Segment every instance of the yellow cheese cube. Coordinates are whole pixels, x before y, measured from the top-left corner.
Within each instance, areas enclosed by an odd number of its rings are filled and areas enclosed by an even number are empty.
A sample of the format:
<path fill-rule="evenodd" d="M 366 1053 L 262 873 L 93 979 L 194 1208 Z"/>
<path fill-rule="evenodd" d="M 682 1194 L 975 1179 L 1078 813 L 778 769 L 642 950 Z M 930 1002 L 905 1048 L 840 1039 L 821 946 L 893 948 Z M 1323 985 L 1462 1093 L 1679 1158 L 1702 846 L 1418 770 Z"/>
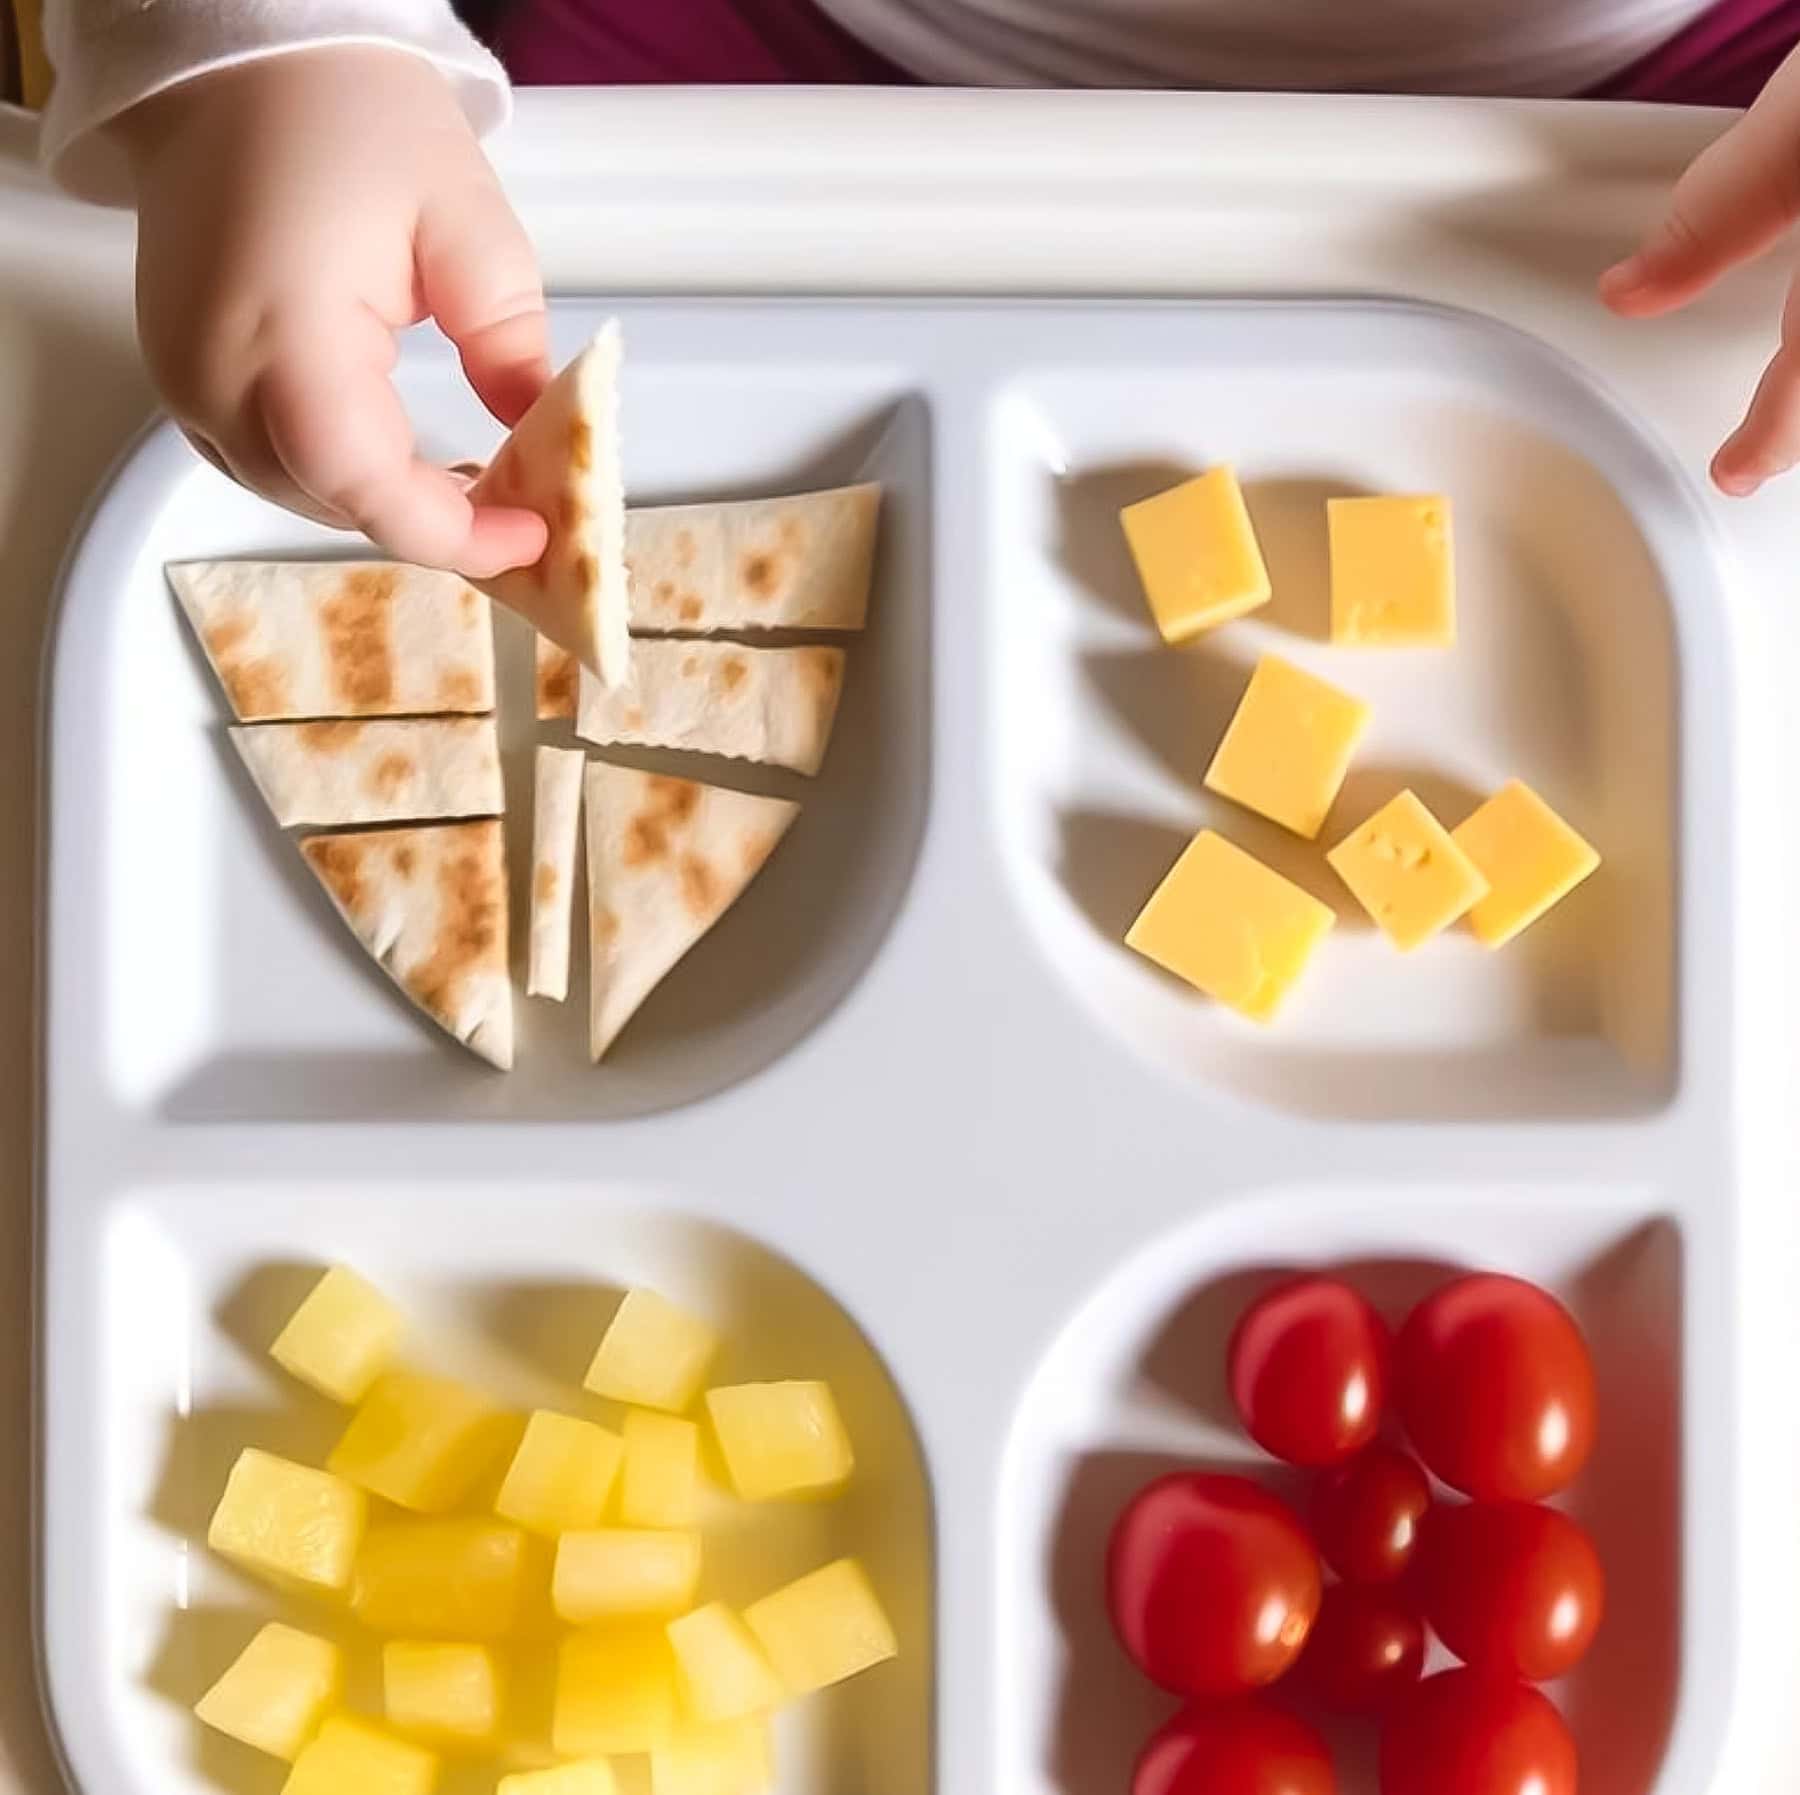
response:
<path fill-rule="evenodd" d="M 325 1721 L 317 1738 L 300 1753 L 284 1786 L 283 1795 L 430 1795 L 438 1775 L 438 1759 L 421 1747 L 391 1738 L 360 1721 L 340 1715 Z"/>
<path fill-rule="evenodd" d="M 1120 518 L 1154 619 L 1165 641 L 1176 644 L 1265 604 L 1271 596 L 1270 581 L 1235 472 L 1222 466 L 1123 509 Z"/>
<path fill-rule="evenodd" d="M 691 1407 L 718 1346 L 717 1336 L 708 1326 L 649 1289 L 629 1290 L 601 1342 L 585 1380 L 585 1388 L 596 1395 L 647 1408 L 679 1413 Z"/>
<path fill-rule="evenodd" d="M 1410 951 L 1455 922 L 1485 895 L 1489 885 L 1472 861 L 1413 792 L 1404 791 L 1354 831 L 1327 855 L 1327 860 L 1368 913 L 1401 951 Z"/>
<path fill-rule="evenodd" d="M 707 1724 L 733 1721 L 768 1711 L 782 1704 L 787 1690 L 743 1620 L 724 1604 L 715 1602 L 669 1624 L 666 1632 L 678 1666 L 686 1709 L 696 1719 Z"/>
<path fill-rule="evenodd" d="M 618 1795 L 618 1781 L 610 1762 L 603 1758 L 591 1758 L 544 1769 L 514 1773 L 499 1778 L 495 1795 Z"/>
<path fill-rule="evenodd" d="M 215 1552 L 285 1589 L 316 1592 L 342 1590 L 348 1585 L 366 1523 L 366 1499 L 362 1491 L 340 1477 L 251 1448 L 239 1455 L 209 1526 L 208 1543 Z"/>
<path fill-rule="evenodd" d="M 379 1291 L 346 1266 L 328 1269 L 269 1348 L 272 1357 L 294 1376 L 336 1401 L 352 1404 L 362 1401 L 378 1376 L 387 1369 L 403 1333 L 403 1318 Z"/>
<path fill-rule="evenodd" d="M 226 1672 L 196 1704 L 195 1713 L 203 1723 L 258 1750 L 291 1762 L 317 1729 L 326 1712 L 340 1701 L 344 1678 L 343 1652 L 335 1644 L 275 1622 L 264 1626 Z"/>
<path fill-rule="evenodd" d="M 1456 636 L 1450 502 L 1443 496 L 1338 497 L 1327 502 L 1330 549 L 1332 641 L 1342 644 L 1398 646 L 1450 646 Z"/>
<path fill-rule="evenodd" d="M 377 1380 L 327 1461 L 330 1470 L 397 1505 L 423 1513 L 444 1513 L 455 1506 L 516 1437 L 517 1421 L 476 1391 L 450 1380 L 411 1372 L 390 1372 Z"/>
<path fill-rule="evenodd" d="M 620 1517 L 628 1526 L 674 1528 L 691 1526 L 698 1517 L 701 1486 L 698 1425 L 690 1421 L 641 1409 L 628 1411 L 622 1429 L 624 1460 L 621 1488 Z"/>
<path fill-rule="evenodd" d="M 765 1795 L 773 1780 L 773 1760 L 767 1722 L 757 1717 L 716 1726 L 686 1729 L 650 1756 L 651 1795 Z"/>
<path fill-rule="evenodd" d="M 411 1638 L 496 1639 L 514 1632 L 542 1603 L 544 1574 L 542 1553 L 519 1528 L 478 1518 L 402 1523 L 371 1528 L 356 1562 L 353 1611 L 374 1632 Z"/>
<path fill-rule="evenodd" d="M 1487 879 L 1491 890 L 1470 912 L 1470 926 L 1485 946 L 1498 947 L 1531 925 L 1583 881 L 1600 865 L 1600 855 L 1534 792 L 1516 780 L 1491 798 L 1453 832 L 1454 839 Z"/>
<path fill-rule="evenodd" d="M 531 1416 L 495 1503 L 496 1513 L 534 1531 L 554 1537 L 568 1531 L 599 1526 L 625 1450 L 620 1437 L 588 1421 L 541 1410 Z"/>
<path fill-rule="evenodd" d="M 1336 920 L 1331 909 L 1219 835 L 1205 830 L 1195 838 L 1143 908 L 1126 937 L 1127 944 L 1209 996 L 1255 1021 L 1269 1020 Z"/>
<path fill-rule="evenodd" d="M 854 1466 L 853 1452 L 828 1384 L 821 1382 L 785 1382 L 716 1388 L 707 1393 L 706 1404 L 722 1457 L 738 1494 L 746 1500 L 766 1500 L 802 1493 L 819 1493 L 840 1488 L 849 1478 Z"/>
<path fill-rule="evenodd" d="M 384 1646 L 382 1657 L 384 1709 L 387 1720 L 396 1729 L 441 1745 L 470 1748 L 491 1744 L 499 1735 L 502 1703 L 498 1669 L 492 1652 L 478 1644 L 391 1642 Z"/>
<path fill-rule="evenodd" d="M 572 1636 L 563 1643 L 559 1658 L 553 1722 L 553 1747 L 560 1756 L 583 1757 L 654 1751 L 668 1744 L 677 1731 L 678 1699 L 674 1659 L 660 1628 Z"/>
<path fill-rule="evenodd" d="M 803 1695 L 844 1680 L 897 1655 L 897 1642 L 891 1626 L 859 1562 L 844 1558 L 795 1582 L 748 1607 L 743 1618 L 790 1692 Z"/>
<path fill-rule="evenodd" d="M 566 1533 L 557 1545 L 552 1591 L 553 1607 L 560 1618 L 578 1627 L 623 1618 L 680 1614 L 692 1604 L 700 1579 L 702 1556 L 701 1536 L 694 1532 L 613 1529 Z"/>
<path fill-rule="evenodd" d="M 1311 841 L 1320 834 L 1372 715 L 1366 704 L 1271 654 L 1260 659 L 1204 780 L 1207 787 Z"/>

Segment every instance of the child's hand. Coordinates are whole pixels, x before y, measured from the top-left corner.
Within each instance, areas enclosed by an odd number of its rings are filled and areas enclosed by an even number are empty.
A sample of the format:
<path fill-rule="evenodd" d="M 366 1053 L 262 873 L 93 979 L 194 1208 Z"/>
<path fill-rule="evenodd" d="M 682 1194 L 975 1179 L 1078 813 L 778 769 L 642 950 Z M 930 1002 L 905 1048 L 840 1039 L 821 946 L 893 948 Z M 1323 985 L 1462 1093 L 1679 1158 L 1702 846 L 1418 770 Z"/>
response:
<path fill-rule="evenodd" d="M 1607 272 L 1601 283 L 1602 297 L 1615 312 L 1634 317 L 1658 315 L 1689 303 L 1731 268 L 1769 248 L 1800 215 L 1800 57 L 1785 62 L 1747 115 L 1694 161 L 1676 187 L 1668 212 L 1635 255 Z M 1722 492 L 1747 497 L 1765 481 L 1800 463 L 1800 279 L 1790 288 L 1782 319 L 1781 343 L 1762 378 L 1744 420 L 1714 456 L 1712 475 Z"/>
<path fill-rule="evenodd" d="M 543 292 L 533 253 L 445 80 L 427 63 L 403 52 L 355 48 L 290 53 L 202 77 L 142 104 L 116 126 L 132 159 L 139 195 L 138 317 L 147 363 L 170 409 L 203 453 L 251 489 L 321 522 L 361 529 L 399 559 L 452 567 L 479 577 L 537 560 L 546 543 L 545 523 L 529 511 L 471 507 L 459 480 L 416 456 L 409 422 L 391 382 L 396 330 L 431 315 L 457 346 L 471 386 L 502 423 L 514 423 L 548 379 Z"/>

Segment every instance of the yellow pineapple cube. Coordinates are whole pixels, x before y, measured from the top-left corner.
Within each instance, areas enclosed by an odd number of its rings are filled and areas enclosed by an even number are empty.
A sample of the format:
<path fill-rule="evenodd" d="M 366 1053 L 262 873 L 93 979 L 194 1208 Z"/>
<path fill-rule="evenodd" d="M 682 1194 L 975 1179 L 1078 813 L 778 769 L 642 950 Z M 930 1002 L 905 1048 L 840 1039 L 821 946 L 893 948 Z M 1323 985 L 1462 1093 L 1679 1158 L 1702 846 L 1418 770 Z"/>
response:
<path fill-rule="evenodd" d="M 595 1394 L 632 1405 L 681 1414 L 693 1404 L 718 1345 L 717 1335 L 705 1324 L 649 1289 L 629 1290 L 603 1338 L 585 1380 L 585 1388 Z"/>
<path fill-rule="evenodd" d="M 361 1721 L 339 1715 L 325 1721 L 316 1739 L 301 1751 L 284 1786 L 282 1795 L 430 1795 L 438 1775 L 438 1761 L 430 1751 L 388 1736 Z"/>
<path fill-rule="evenodd" d="M 258 1750 L 291 1762 L 316 1730 L 326 1711 L 340 1700 L 344 1677 L 343 1653 L 335 1644 L 275 1622 L 264 1626 L 226 1672 L 196 1704 L 195 1713 L 203 1723 Z"/>
<path fill-rule="evenodd" d="M 284 1589 L 317 1592 L 345 1589 L 364 1532 L 367 1504 L 363 1492 L 343 1478 L 251 1448 L 239 1455 L 209 1526 L 208 1543 L 215 1552 Z"/>
<path fill-rule="evenodd" d="M 533 1412 L 495 1503 L 496 1514 L 549 1537 L 599 1526 L 625 1450 L 619 1436 L 590 1422 L 542 1410 Z"/>
<path fill-rule="evenodd" d="M 618 1782 L 610 1762 L 603 1758 L 593 1758 L 544 1769 L 504 1775 L 498 1783 L 495 1795 L 618 1795 Z"/>
<path fill-rule="evenodd" d="M 616 1619 L 679 1614 L 692 1605 L 699 1581 L 702 1561 L 702 1538 L 697 1532 L 613 1529 L 566 1533 L 557 1544 L 551 1599 L 557 1616 L 573 1625 L 584 1626 Z"/>
<path fill-rule="evenodd" d="M 409 1372 L 389 1372 L 377 1380 L 327 1461 L 329 1470 L 404 1508 L 433 1515 L 451 1510 L 516 1437 L 516 1420 L 477 1392 L 450 1380 Z"/>
<path fill-rule="evenodd" d="M 384 1706 L 387 1721 L 396 1729 L 441 1745 L 470 1748 L 492 1744 L 500 1732 L 502 1699 L 499 1673 L 493 1653 L 483 1645 L 392 1641 L 384 1646 L 382 1655 Z"/>
<path fill-rule="evenodd" d="M 787 1692 L 764 1652 L 738 1615 L 717 1601 L 669 1624 L 666 1632 L 677 1663 L 687 1711 L 702 1723 L 724 1723 L 769 1711 L 782 1703 Z"/>
<path fill-rule="evenodd" d="M 651 1795 L 763 1795 L 773 1782 L 773 1761 L 767 1721 L 757 1717 L 715 1726 L 683 1730 L 672 1742 L 650 1754 Z"/>
<path fill-rule="evenodd" d="M 543 1554 L 518 1527 L 478 1518 L 423 1522 L 403 1522 L 371 1528 L 356 1562 L 352 1606 L 359 1620 L 374 1632 L 407 1638 L 498 1639 L 513 1633 L 543 1605 Z"/>
<path fill-rule="evenodd" d="M 803 1695 L 842 1681 L 897 1655 L 895 1634 L 861 1566 L 854 1559 L 843 1559 L 800 1579 L 746 1609 L 744 1619 L 790 1692 Z"/>
<path fill-rule="evenodd" d="M 559 1755 L 574 1757 L 601 1756 L 652 1751 L 668 1744 L 675 1734 L 679 1705 L 674 1661 L 668 1642 L 658 1628 L 576 1635 L 564 1641 L 559 1657 L 552 1732 L 553 1747 Z"/>
<path fill-rule="evenodd" d="M 768 1500 L 800 1494 L 821 1494 L 841 1487 L 850 1477 L 855 1460 L 828 1384 L 821 1382 L 785 1382 L 717 1388 L 707 1392 L 706 1404 L 723 1459 L 738 1494 L 746 1500 Z"/>
<path fill-rule="evenodd" d="M 698 1426 L 691 1421 L 642 1409 L 628 1411 L 622 1429 L 624 1459 L 621 1486 L 620 1517 L 627 1526 L 675 1528 L 692 1526 L 698 1517 L 701 1487 Z"/>
<path fill-rule="evenodd" d="M 334 1266 L 323 1275 L 270 1347 L 271 1356 L 295 1377 L 336 1401 L 352 1405 L 362 1401 L 377 1378 L 387 1370 L 405 1328 L 401 1315 L 372 1285 L 345 1266 Z"/>

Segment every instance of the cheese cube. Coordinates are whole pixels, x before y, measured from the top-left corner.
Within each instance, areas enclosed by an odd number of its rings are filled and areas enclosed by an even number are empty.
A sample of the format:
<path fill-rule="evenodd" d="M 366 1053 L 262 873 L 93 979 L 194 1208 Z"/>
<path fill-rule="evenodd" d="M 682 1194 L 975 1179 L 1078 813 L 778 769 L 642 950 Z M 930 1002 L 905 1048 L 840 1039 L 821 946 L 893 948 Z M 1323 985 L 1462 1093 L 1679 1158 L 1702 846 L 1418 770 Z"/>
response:
<path fill-rule="evenodd" d="M 1405 790 L 1329 852 L 1327 860 L 1367 912 L 1403 953 L 1414 949 L 1466 914 L 1486 893 L 1489 885 L 1465 852 L 1412 792 Z"/>
<path fill-rule="evenodd" d="M 847 1679 L 897 1655 L 898 1647 L 892 1628 L 863 1570 L 854 1559 L 842 1559 L 795 1582 L 747 1608 L 743 1618 L 791 1693 L 806 1694 Z"/>
<path fill-rule="evenodd" d="M 773 1780 L 773 1760 L 767 1722 L 757 1717 L 722 1725 L 682 1730 L 671 1743 L 650 1754 L 651 1795 L 765 1795 Z"/>
<path fill-rule="evenodd" d="M 594 1394 L 630 1404 L 677 1414 L 691 1407 L 719 1343 L 711 1328 L 652 1291 L 640 1288 L 628 1291 L 602 1341 L 585 1380 L 585 1388 Z"/>
<path fill-rule="evenodd" d="M 599 1526 L 625 1450 L 619 1436 L 586 1421 L 542 1410 L 533 1412 L 495 1503 L 495 1513 L 551 1538 L 568 1531 Z"/>
<path fill-rule="evenodd" d="M 1338 794 L 1371 715 L 1368 705 L 1271 654 L 1260 659 L 1204 780 L 1207 787 L 1309 840 L 1316 839 Z"/>
<path fill-rule="evenodd" d="M 215 1552 L 284 1589 L 317 1592 L 343 1590 L 348 1584 L 365 1528 L 367 1503 L 362 1491 L 340 1477 L 251 1448 L 239 1455 L 209 1526 L 208 1543 Z"/>
<path fill-rule="evenodd" d="M 1479 940 L 1489 947 L 1499 947 L 1532 924 L 1583 881 L 1600 865 L 1600 855 L 1527 786 L 1515 780 L 1485 803 L 1453 833 L 1454 839 L 1487 879 L 1491 890 L 1470 912 L 1470 925 Z"/>
<path fill-rule="evenodd" d="M 1450 646 L 1456 638 L 1450 502 L 1443 496 L 1334 497 L 1327 504 L 1330 549 L 1332 640 L 1341 644 L 1395 646 Z"/>
<path fill-rule="evenodd" d="M 676 1734 L 679 1702 L 673 1656 L 660 1628 L 576 1635 L 563 1642 L 559 1657 L 552 1732 L 554 1749 L 560 1756 L 601 1756 L 652 1751 L 667 1745 Z"/>
<path fill-rule="evenodd" d="M 630 1527 L 677 1528 L 691 1526 L 698 1517 L 701 1488 L 698 1426 L 690 1421 L 641 1409 L 629 1410 L 622 1427 L 624 1461 L 621 1485 L 620 1518 Z"/>
<path fill-rule="evenodd" d="M 554 1609 L 560 1618 L 577 1627 L 622 1618 L 680 1614 L 693 1603 L 701 1572 L 702 1542 L 696 1532 L 612 1529 L 564 1534 L 557 1546 L 552 1593 Z"/>
<path fill-rule="evenodd" d="M 591 1758 L 549 1768 L 515 1773 L 501 1777 L 496 1788 L 496 1795 L 618 1795 L 618 1781 L 609 1761 L 603 1758 Z"/>
<path fill-rule="evenodd" d="M 706 1404 L 725 1465 L 740 1498 L 754 1501 L 839 1489 L 849 1479 L 855 1459 L 828 1384 L 821 1382 L 786 1382 L 716 1388 L 707 1393 Z"/>
<path fill-rule="evenodd" d="M 456 1506 L 517 1435 L 517 1421 L 479 1393 L 451 1380 L 410 1372 L 390 1372 L 377 1380 L 328 1459 L 328 1469 L 399 1506 L 428 1514 L 443 1513 Z"/>
<path fill-rule="evenodd" d="M 519 1528 L 478 1518 L 427 1522 L 402 1522 L 371 1529 L 356 1563 L 353 1611 L 365 1626 L 378 1633 L 413 1638 L 492 1640 L 512 1633 L 542 1605 L 543 1558 Z"/>
<path fill-rule="evenodd" d="M 1122 509 L 1121 521 L 1153 616 L 1165 641 L 1176 644 L 1265 604 L 1272 595 L 1269 578 L 1235 472 L 1223 466 Z"/>
<path fill-rule="evenodd" d="M 499 1734 L 501 1717 L 500 1679 L 494 1655 L 478 1644 L 391 1642 L 384 1646 L 382 1657 L 384 1710 L 387 1720 L 396 1729 L 448 1747 L 472 1748 L 492 1744 Z"/>
<path fill-rule="evenodd" d="M 677 1663 L 686 1709 L 695 1719 L 707 1723 L 729 1722 L 769 1711 L 783 1703 L 787 1690 L 743 1620 L 724 1604 L 715 1602 L 668 1624 L 667 1635 Z"/>
<path fill-rule="evenodd" d="M 271 1356 L 291 1374 L 332 1399 L 347 1404 L 359 1403 L 391 1361 L 405 1326 L 399 1313 L 375 1288 L 346 1266 L 334 1266 L 323 1275 L 270 1347 Z"/>
<path fill-rule="evenodd" d="M 317 1729 L 326 1712 L 340 1701 L 344 1678 L 343 1652 L 335 1644 L 275 1622 L 264 1626 L 226 1672 L 196 1704 L 195 1713 L 203 1723 L 258 1750 L 291 1762 Z"/>
<path fill-rule="evenodd" d="M 437 1780 L 438 1761 L 428 1750 L 390 1737 L 360 1721 L 339 1715 L 326 1721 L 317 1738 L 299 1754 L 281 1795 L 429 1795 Z"/>
<path fill-rule="evenodd" d="M 1219 835 L 1205 830 L 1195 838 L 1143 908 L 1126 937 L 1128 945 L 1209 996 L 1255 1021 L 1270 1019 L 1336 920 L 1331 909 Z"/>

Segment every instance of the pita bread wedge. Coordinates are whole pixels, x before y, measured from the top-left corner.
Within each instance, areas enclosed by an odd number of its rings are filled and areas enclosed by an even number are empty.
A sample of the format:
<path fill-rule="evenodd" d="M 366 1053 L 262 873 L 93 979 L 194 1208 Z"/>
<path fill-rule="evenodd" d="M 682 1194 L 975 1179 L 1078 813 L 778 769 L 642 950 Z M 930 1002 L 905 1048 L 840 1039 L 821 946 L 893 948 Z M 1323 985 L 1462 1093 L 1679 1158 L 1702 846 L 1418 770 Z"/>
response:
<path fill-rule="evenodd" d="M 515 1043 L 508 959 L 508 899 L 501 822 L 486 820 L 371 831 L 320 833 L 301 842 L 301 853 L 362 945 L 422 1011 L 474 1052 L 503 1070 L 511 1068 Z"/>
<path fill-rule="evenodd" d="M 494 663 L 488 599 L 455 574 L 391 563 L 215 561 L 170 564 L 169 580 L 240 722 L 490 711 L 494 706 Z"/>
<path fill-rule="evenodd" d="M 232 728 L 230 737 L 279 824 L 285 828 L 306 825 L 327 827 L 496 815 L 505 809 L 497 731 L 493 717 L 441 717 L 417 719 L 338 720 L 257 724 Z"/>
<path fill-rule="evenodd" d="M 671 777 L 653 775 L 596 761 L 587 766 L 585 790 L 591 948 L 590 1053 L 598 1062 L 653 989 L 747 888 L 797 815 L 798 805 Z"/>
<path fill-rule="evenodd" d="M 624 502 L 619 456 L 617 382 L 622 343 L 617 322 L 609 322 L 582 353 L 549 384 L 470 489 L 474 502 L 525 507 L 545 517 L 550 535 L 544 555 L 532 567 L 512 570 L 480 583 L 492 597 L 515 611 L 609 686 L 621 683 L 629 672 L 628 598 L 623 554 Z"/>
<path fill-rule="evenodd" d="M 528 979 L 527 994 L 565 1001 L 568 990 L 575 876 L 586 756 L 582 751 L 540 746 L 536 751 Z"/>
<path fill-rule="evenodd" d="M 536 717 L 539 722 L 574 720 L 577 714 L 577 700 L 580 665 L 572 654 L 540 635 L 536 639 L 535 671 Z"/>
<path fill-rule="evenodd" d="M 630 624 L 639 632 L 704 633 L 772 628 L 848 631 L 864 627 L 872 581 L 881 487 L 870 483 L 789 497 L 632 510 L 625 519 L 625 557 L 630 571 Z"/>
<path fill-rule="evenodd" d="M 780 765 L 812 776 L 822 763 L 843 688 L 845 653 L 836 647 L 752 648 L 730 642 L 644 639 L 635 644 L 631 681 L 609 691 L 590 678 L 581 680 L 577 734 L 597 744 L 662 747 Z"/>

